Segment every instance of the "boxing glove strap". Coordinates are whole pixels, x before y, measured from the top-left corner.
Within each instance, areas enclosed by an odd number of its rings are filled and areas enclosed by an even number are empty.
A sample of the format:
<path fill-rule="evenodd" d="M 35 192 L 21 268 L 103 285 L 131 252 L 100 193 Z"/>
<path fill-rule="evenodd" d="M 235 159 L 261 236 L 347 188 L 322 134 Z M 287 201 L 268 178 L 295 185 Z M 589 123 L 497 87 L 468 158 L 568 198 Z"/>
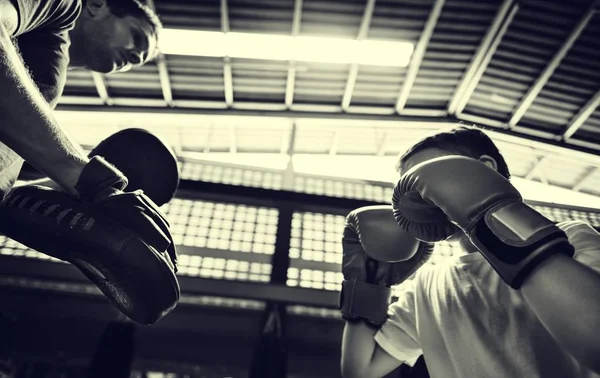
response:
<path fill-rule="evenodd" d="M 498 204 L 486 212 L 485 216 L 476 225 L 469 234 L 471 241 L 479 250 L 505 282 L 515 289 L 519 289 L 526 279 L 541 262 L 559 253 L 567 254 L 571 258 L 574 254 L 574 249 L 568 240 L 567 235 L 553 223 L 535 210 L 524 203 L 511 201 Z"/>
<path fill-rule="evenodd" d="M 364 320 L 376 326 L 381 326 L 387 318 L 388 307 L 391 301 L 391 288 L 383 286 L 371 284 L 354 279 L 343 281 L 339 304 L 342 316 L 346 321 Z"/>
<path fill-rule="evenodd" d="M 124 190 L 128 183 L 127 177 L 115 167 L 100 156 L 93 156 L 82 171 L 75 187 L 78 193 L 79 198 L 88 202 L 94 202 L 95 197 L 100 193 L 109 188 Z"/>

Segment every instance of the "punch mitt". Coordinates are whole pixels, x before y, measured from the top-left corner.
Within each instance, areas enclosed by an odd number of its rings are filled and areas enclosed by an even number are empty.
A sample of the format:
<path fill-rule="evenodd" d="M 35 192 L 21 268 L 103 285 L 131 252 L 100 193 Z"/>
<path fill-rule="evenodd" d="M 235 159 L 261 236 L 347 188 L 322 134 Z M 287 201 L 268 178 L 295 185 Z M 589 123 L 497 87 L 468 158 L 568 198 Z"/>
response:
<path fill-rule="evenodd" d="M 179 300 L 180 290 L 168 252 L 170 240 L 157 224 L 159 215 L 145 209 L 143 194 L 139 192 L 121 194 L 129 205 L 139 204 L 138 219 L 128 214 L 124 220 L 118 217 L 119 212 L 105 209 L 102 204 L 94 205 L 79 200 L 63 192 L 40 186 L 24 186 L 14 189 L 0 204 L 0 231 L 12 239 L 40 252 L 73 264 L 100 289 L 114 306 L 131 319 L 141 324 L 152 324 L 170 312 Z M 136 227 L 132 222 L 147 223 Z"/>
<path fill-rule="evenodd" d="M 89 157 L 100 156 L 120 170 L 128 179 L 127 191 L 134 191 L 140 189 L 155 203 L 159 206 L 166 204 L 172 199 L 179 184 L 180 174 L 176 155 L 170 147 L 157 136 L 146 130 L 138 128 L 130 128 L 118 132 L 110 136 L 101 142 L 90 152 Z"/>

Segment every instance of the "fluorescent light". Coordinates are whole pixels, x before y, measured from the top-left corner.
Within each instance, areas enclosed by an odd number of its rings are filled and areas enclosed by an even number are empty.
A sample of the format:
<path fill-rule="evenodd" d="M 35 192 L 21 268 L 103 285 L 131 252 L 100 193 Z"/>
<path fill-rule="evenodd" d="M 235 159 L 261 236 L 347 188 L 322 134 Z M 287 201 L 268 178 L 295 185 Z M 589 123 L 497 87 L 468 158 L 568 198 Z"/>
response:
<path fill-rule="evenodd" d="M 357 40 L 337 38 L 312 37 L 243 33 L 228 33 L 171 29 L 164 29 L 161 34 L 160 48 L 163 53 L 167 54 L 214 57 L 225 57 L 253 59 L 279 60 L 286 61 L 291 60 L 309 62 L 337 63 L 346 64 L 355 63 L 369 65 L 403 67 L 407 66 L 414 49 L 413 43 L 376 40 Z"/>

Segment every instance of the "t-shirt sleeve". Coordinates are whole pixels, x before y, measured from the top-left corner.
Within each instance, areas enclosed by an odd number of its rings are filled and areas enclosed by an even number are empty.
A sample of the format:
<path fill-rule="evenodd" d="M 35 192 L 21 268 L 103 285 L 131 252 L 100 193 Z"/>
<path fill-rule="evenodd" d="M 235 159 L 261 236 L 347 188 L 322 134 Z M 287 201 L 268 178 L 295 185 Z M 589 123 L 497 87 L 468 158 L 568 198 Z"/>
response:
<path fill-rule="evenodd" d="M 68 33 L 73 27 L 81 10 L 81 2 L 72 0 L 54 1 L 53 7 L 44 10 L 48 13 L 46 17 L 39 16 L 32 22 L 38 25 L 17 37 L 17 44 L 22 57 L 34 81 L 46 99 L 54 107 L 63 91 L 66 80 L 66 73 L 69 61 L 69 48 L 70 42 Z M 21 5 L 20 11 L 20 23 L 22 24 L 28 19 L 22 12 L 32 10 L 25 6 L 26 1 L 18 1 Z M 52 21 L 44 22 L 42 18 L 47 18 Z"/>
<path fill-rule="evenodd" d="M 403 283 L 403 291 L 399 296 L 398 300 L 389 306 L 388 313 L 388 319 L 377 332 L 375 335 L 375 340 L 380 347 L 392 356 L 412 367 L 422 352 L 417 333 L 415 305 L 415 283 L 416 279 Z"/>
<path fill-rule="evenodd" d="M 600 273 L 600 233 L 587 223 L 580 221 L 569 221 L 559 223 L 558 226 L 561 229 L 567 234 L 569 241 L 573 246 L 575 250 L 574 259 L 579 262 L 591 268 Z"/>

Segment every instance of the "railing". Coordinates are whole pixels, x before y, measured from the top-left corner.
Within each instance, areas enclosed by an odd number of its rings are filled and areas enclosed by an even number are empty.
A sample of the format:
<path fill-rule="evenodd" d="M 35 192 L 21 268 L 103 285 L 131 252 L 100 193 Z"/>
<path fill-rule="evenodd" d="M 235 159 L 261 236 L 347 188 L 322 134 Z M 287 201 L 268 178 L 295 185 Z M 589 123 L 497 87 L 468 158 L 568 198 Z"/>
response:
<path fill-rule="evenodd" d="M 221 305 L 261 308 L 267 303 L 287 304 L 289 312 L 325 317 L 337 316 L 337 294 L 341 281 L 341 235 L 346 214 L 355 208 L 385 202 L 362 199 L 332 197 L 303 193 L 187 180 L 183 180 L 176 198 L 163 208 L 170 221 L 180 257 L 180 270 L 179 277 L 185 302 L 194 303 L 207 303 L 197 298 L 220 298 Z M 73 291 L 94 294 L 99 293 L 74 269 L 4 238 L 0 252 L 0 285 L 25 287 L 29 285 L 39 289 Z M 530 202 L 536 209 L 555 221 L 580 219 L 600 228 L 600 211 L 549 204 Z M 433 257 L 427 264 L 443 264 L 462 252 L 447 243 L 439 243 Z M 403 289 L 401 285 L 395 288 L 397 294 Z"/>

